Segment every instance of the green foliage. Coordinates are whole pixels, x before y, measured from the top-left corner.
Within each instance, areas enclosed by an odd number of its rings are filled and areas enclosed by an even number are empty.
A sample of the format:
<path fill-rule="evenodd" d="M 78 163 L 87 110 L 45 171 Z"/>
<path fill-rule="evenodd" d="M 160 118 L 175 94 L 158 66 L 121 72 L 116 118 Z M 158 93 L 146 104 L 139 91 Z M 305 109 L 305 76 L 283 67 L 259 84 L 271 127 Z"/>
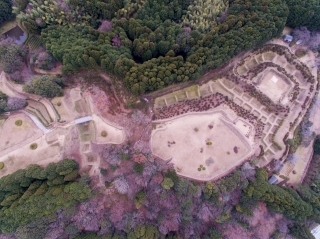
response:
<path fill-rule="evenodd" d="M 145 191 L 141 190 L 143 191 L 139 191 L 136 195 L 134 201 L 136 208 L 138 209 L 142 206 L 146 199 L 146 195 Z"/>
<path fill-rule="evenodd" d="M 308 218 L 313 216 L 313 208 L 311 204 L 304 200 L 299 196 L 297 192 L 290 188 L 284 188 L 274 185 L 269 184 L 267 180 L 268 176 L 264 169 L 256 169 L 256 180 L 250 183 L 248 187 L 244 191 L 247 197 L 267 203 L 268 208 L 277 213 L 280 213 L 291 219 L 298 221 L 304 221 Z"/>
<path fill-rule="evenodd" d="M 78 169 L 74 169 L 73 171 L 66 175 L 65 174 L 64 181 L 73 181 L 77 179 L 79 175 L 79 173 Z"/>
<path fill-rule="evenodd" d="M 42 30 L 41 34 L 48 50 L 57 60 L 63 63 L 62 70 L 64 74 L 71 74 L 82 68 L 91 68 L 96 69 L 99 65 L 103 70 L 122 77 L 126 85 L 133 93 L 140 94 L 150 91 L 156 90 L 177 82 L 183 82 L 198 78 L 204 70 L 218 67 L 235 55 L 243 51 L 264 43 L 273 37 L 279 35 L 283 28 L 288 14 L 288 10 L 283 0 L 257 1 L 240 0 L 230 2 L 229 15 L 225 22 L 214 27 L 205 35 L 196 30 L 189 32 L 173 22 L 181 20 L 182 15 L 187 15 L 188 1 L 178 0 L 150 0 L 136 8 L 136 15 L 125 18 L 113 20 L 113 28 L 108 32 L 97 31 L 88 26 L 50 26 Z"/>
<path fill-rule="evenodd" d="M 8 96 L 2 92 L 0 90 L 0 113 L 2 113 L 6 111 L 8 111 L 7 102 Z"/>
<path fill-rule="evenodd" d="M 181 178 L 180 178 L 178 182 L 174 184 L 174 188 L 176 192 L 177 197 L 180 198 L 180 197 L 188 194 L 188 189 L 190 184 L 188 180 Z"/>
<path fill-rule="evenodd" d="M 204 195 L 205 199 L 206 199 L 214 203 L 215 201 L 216 203 L 219 197 L 219 193 L 220 193 L 219 189 L 214 182 L 206 182 L 205 185 L 204 191 Z"/>
<path fill-rule="evenodd" d="M 0 47 L 0 54 L 1 56 L 0 61 L 0 65 L 3 70 L 7 73 L 13 73 L 13 72 L 22 70 L 23 66 L 23 63 L 27 54 L 27 52 L 23 47 L 13 44 L 1 44 Z"/>
<path fill-rule="evenodd" d="M 213 26 L 217 26 L 216 18 L 222 11 L 226 11 L 228 6 L 227 5 L 224 0 L 195 0 L 189 5 L 188 9 L 187 14 L 182 17 L 183 21 L 182 20 L 182 24 L 186 26 L 190 26 L 192 29 L 196 29 L 200 31 L 200 32 L 204 32 L 211 29 Z"/>
<path fill-rule="evenodd" d="M 102 238 L 94 233 L 90 232 L 91 233 L 87 233 L 79 235 L 73 238 L 76 239 L 100 239 Z"/>
<path fill-rule="evenodd" d="M 296 224 L 295 225 L 289 228 L 290 235 L 294 238 L 299 239 L 315 239 L 315 238 L 311 233 L 309 229 L 302 225 Z"/>
<path fill-rule="evenodd" d="M 289 15 L 287 21 L 287 25 L 291 27 L 296 28 L 294 27 L 304 26 L 310 29 L 313 29 L 320 30 L 320 9 L 319 2 L 316 0 L 303 1 L 297 0 L 286 0 L 289 10 Z"/>
<path fill-rule="evenodd" d="M 212 227 L 209 232 L 210 234 L 209 233 L 210 239 L 222 239 L 222 237 L 219 231 L 213 227 Z"/>
<path fill-rule="evenodd" d="M 172 183 L 178 183 L 180 179 L 177 174 L 175 170 L 173 169 L 168 169 L 168 170 L 165 174 L 164 172 L 164 177 L 169 178 L 174 182 Z"/>
<path fill-rule="evenodd" d="M 30 149 L 35 150 L 37 148 L 37 144 L 36 143 L 32 143 L 30 146 Z"/>
<path fill-rule="evenodd" d="M 22 120 L 16 120 L 15 123 L 16 126 L 21 126 L 22 124 Z"/>
<path fill-rule="evenodd" d="M 103 176 L 107 175 L 107 170 L 106 169 L 102 169 L 101 167 L 100 172 Z"/>
<path fill-rule="evenodd" d="M 160 235 L 158 229 L 157 231 L 157 227 L 150 225 L 138 225 L 140 226 L 136 226 L 133 231 L 128 233 L 127 238 L 134 239 L 155 239 L 159 238 Z"/>
<path fill-rule="evenodd" d="M 145 164 L 141 163 L 134 162 L 133 166 L 133 170 L 135 173 L 142 174 L 144 169 L 144 165 Z"/>
<path fill-rule="evenodd" d="M 107 132 L 106 131 L 102 131 L 101 134 L 102 137 L 106 137 L 107 136 Z"/>
<path fill-rule="evenodd" d="M 174 183 L 172 179 L 170 178 L 165 177 L 162 183 L 161 182 L 161 186 L 165 189 L 168 190 L 174 186 Z"/>
<path fill-rule="evenodd" d="M 0 178 L 0 232 L 10 232 L 16 229 L 18 226 L 26 224 L 36 219 L 52 213 L 64 207 L 67 207 L 88 198 L 91 194 L 90 188 L 86 185 L 85 181 L 81 180 L 78 182 L 73 181 L 78 177 L 77 165 L 75 165 L 73 160 L 68 159 L 64 162 L 62 161 L 57 164 L 51 163 L 44 169 L 37 165 L 30 165 L 25 169 L 19 170 L 13 173 Z M 70 167 L 73 168 L 71 172 L 60 176 L 56 171 L 62 173 L 67 172 Z M 51 170 L 55 170 L 52 175 Z M 54 186 L 54 182 L 59 185 Z M 64 181 L 67 177 L 69 179 Z M 54 181 L 59 181 L 58 183 Z"/>
<path fill-rule="evenodd" d="M 78 164 L 75 160 L 71 159 L 65 159 L 56 164 L 58 165 L 57 166 L 55 171 L 60 175 L 66 175 L 72 172 L 73 170 L 78 169 Z"/>
<path fill-rule="evenodd" d="M 7 0 L 0 0 L 0 10 L 1 8 L 0 15 L 0 24 L 5 21 L 11 19 L 13 17 L 12 10 L 12 6 L 11 1 Z"/>
<path fill-rule="evenodd" d="M 313 150 L 314 150 L 314 154 L 319 155 L 320 155 L 320 138 L 318 137 L 317 137 L 314 143 Z"/>
<path fill-rule="evenodd" d="M 31 82 L 25 85 L 23 88 L 25 92 L 39 95 L 43 97 L 54 98 L 52 97 L 60 96 L 63 94 L 62 89 L 63 88 L 65 79 L 58 76 L 52 75 L 44 75 L 39 77 L 33 78 Z"/>
<path fill-rule="evenodd" d="M 4 168 L 4 163 L 2 162 L 0 162 L 0 170 Z"/>
<path fill-rule="evenodd" d="M 229 211 L 222 213 L 220 216 L 215 219 L 215 221 L 219 223 L 223 223 L 229 220 L 230 216 L 230 211 Z"/>
<path fill-rule="evenodd" d="M 24 22 L 25 27 L 29 33 L 37 33 L 49 25 L 75 25 L 79 26 L 90 25 L 96 27 L 98 24 L 97 18 L 107 19 L 111 19 L 116 11 L 123 6 L 122 1 L 112 0 L 107 3 L 103 1 L 91 0 L 89 1 L 73 0 L 66 2 L 69 11 L 64 11 L 59 3 L 53 0 L 30 0 L 29 4 L 33 9 L 24 12 L 25 5 L 23 0 L 19 0 L 20 4 L 12 9 L 17 14 L 17 18 Z"/>

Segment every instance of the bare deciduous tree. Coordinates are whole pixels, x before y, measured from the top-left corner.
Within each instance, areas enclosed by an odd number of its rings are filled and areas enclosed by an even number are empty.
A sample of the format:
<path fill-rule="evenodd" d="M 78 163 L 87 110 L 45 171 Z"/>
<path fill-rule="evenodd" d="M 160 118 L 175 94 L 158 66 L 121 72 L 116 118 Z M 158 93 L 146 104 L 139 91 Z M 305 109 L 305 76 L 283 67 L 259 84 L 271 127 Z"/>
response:
<path fill-rule="evenodd" d="M 15 110 L 17 110 L 23 108 L 27 105 L 27 101 L 25 99 L 14 97 L 9 97 L 7 102 L 7 106 L 10 111 Z"/>
<path fill-rule="evenodd" d="M 298 163 L 300 159 L 300 157 L 296 154 L 289 154 L 286 160 L 287 162 L 292 164 L 294 165 Z"/>
<path fill-rule="evenodd" d="M 107 20 L 103 20 L 99 28 L 97 29 L 100 31 L 105 32 L 109 32 L 112 28 L 112 22 Z"/>
<path fill-rule="evenodd" d="M 293 32 L 293 37 L 294 37 L 296 41 L 301 41 L 302 44 L 308 44 L 310 39 L 311 35 L 310 31 L 305 27 L 297 27 L 299 28 L 295 28 Z"/>
<path fill-rule="evenodd" d="M 126 194 L 128 192 L 129 186 L 127 180 L 122 176 L 118 178 L 114 181 L 114 184 L 117 191 L 121 194 Z"/>

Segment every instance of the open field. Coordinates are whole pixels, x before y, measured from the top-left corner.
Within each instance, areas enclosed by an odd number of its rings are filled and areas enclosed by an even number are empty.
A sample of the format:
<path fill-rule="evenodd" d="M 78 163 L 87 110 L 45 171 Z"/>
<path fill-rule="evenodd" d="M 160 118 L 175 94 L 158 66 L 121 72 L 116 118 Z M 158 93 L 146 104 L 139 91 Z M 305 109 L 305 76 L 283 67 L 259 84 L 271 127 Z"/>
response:
<path fill-rule="evenodd" d="M 124 132 L 124 130 L 118 127 L 112 125 L 96 115 L 93 115 L 94 124 L 95 128 L 95 143 L 102 144 L 112 143 L 113 144 L 118 144 L 122 143 L 125 137 Z M 101 136 L 103 135 L 102 131 L 106 131 L 106 136 Z"/>
<path fill-rule="evenodd" d="M 33 126 L 33 124 L 29 118 L 22 113 L 14 115 L 13 115 L 3 122 L 2 125 L 0 132 L 0 152 L 4 150 L 19 144 L 39 134 L 39 133 L 42 134 L 40 130 Z M 21 126 L 17 126 L 15 123 L 17 120 L 21 120 L 22 122 Z"/>
<path fill-rule="evenodd" d="M 158 125 L 156 130 L 152 133 L 151 145 L 153 153 L 158 156 L 166 160 L 171 160 L 170 162 L 174 164 L 178 174 L 199 180 L 208 180 L 216 178 L 231 169 L 236 165 L 240 164 L 252 153 L 250 141 L 244 135 L 243 131 L 247 132 L 249 128 L 243 129 L 244 124 L 239 123 L 240 128 L 230 123 L 222 111 L 211 112 L 213 113 L 201 114 L 197 114 L 187 115 L 173 119 L 164 122 L 164 125 Z M 199 165 L 202 165 L 207 169 L 198 171 Z"/>
<path fill-rule="evenodd" d="M 60 116 L 60 122 L 70 122 L 74 120 L 74 117 L 72 116 L 72 112 L 68 109 L 67 104 L 64 99 L 66 97 L 56 97 L 51 100 L 51 101 L 53 105 L 57 111 Z"/>
<path fill-rule="evenodd" d="M 38 164 L 44 166 L 51 162 L 56 162 L 62 159 L 61 148 L 59 144 L 49 145 L 47 144 L 44 135 L 42 137 L 32 142 L 37 144 L 37 148 L 34 150 L 30 149 L 31 143 L 26 144 L 18 149 L 1 157 L 0 158 L 0 162 L 4 162 L 5 166 L 0 172 L 0 177 L 14 172 L 19 169 L 22 169 L 26 167 L 30 164 Z"/>
<path fill-rule="evenodd" d="M 292 87 L 292 86 L 289 82 L 289 80 L 284 80 L 283 78 L 284 76 L 280 77 L 278 73 L 276 73 L 272 70 L 268 71 L 265 72 L 267 73 L 263 75 L 261 80 L 257 88 L 266 95 L 273 101 L 277 103 L 281 102 L 283 104 L 288 103 L 288 98 L 286 97 L 287 95 L 290 91 Z"/>

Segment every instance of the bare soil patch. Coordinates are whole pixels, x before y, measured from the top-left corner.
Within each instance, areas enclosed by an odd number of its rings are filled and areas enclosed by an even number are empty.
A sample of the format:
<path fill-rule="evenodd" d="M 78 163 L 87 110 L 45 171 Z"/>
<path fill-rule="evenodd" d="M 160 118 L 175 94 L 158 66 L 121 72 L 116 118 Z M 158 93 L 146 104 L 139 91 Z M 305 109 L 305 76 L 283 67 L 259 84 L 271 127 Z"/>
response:
<path fill-rule="evenodd" d="M 123 142 L 125 136 L 124 133 L 123 129 L 122 129 L 107 122 L 98 116 L 93 114 L 93 118 L 95 127 L 95 143 L 102 144 L 112 143 L 113 144 L 119 144 Z M 101 132 L 105 131 L 106 132 L 106 136 L 102 136 Z"/>
<path fill-rule="evenodd" d="M 36 134 L 41 132 L 38 128 L 34 127 L 32 122 L 30 122 L 30 119 L 22 113 L 18 113 L 20 114 L 13 115 L 11 116 L 6 120 L 2 123 L 2 129 L 0 135 L 1 140 L 0 141 L 0 151 L 2 151 L 13 146 L 18 144 L 30 138 Z M 14 123 L 18 120 L 21 120 L 22 122 L 21 126 L 18 126 Z"/>
<path fill-rule="evenodd" d="M 152 133 L 151 146 L 154 154 L 166 160 L 170 160 L 174 164 L 178 174 L 188 177 L 200 180 L 209 180 L 220 176 L 246 159 L 251 152 L 251 144 L 247 138 L 242 134 L 248 131 L 249 127 L 239 129 L 234 125 L 229 123 L 225 115 L 220 112 L 213 112 L 215 113 L 187 115 L 174 119 L 166 121 L 164 125 L 157 126 L 157 130 Z M 198 169 L 200 165 L 205 165 L 206 169 L 199 171 Z M 244 127 L 243 121 L 239 126 Z M 238 149 L 234 151 L 235 146 Z"/>
<path fill-rule="evenodd" d="M 283 77 L 285 76 L 282 77 L 275 73 L 275 72 L 271 70 L 268 72 L 263 76 L 262 77 L 261 81 L 258 86 L 258 89 L 264 93 L 266 95 L 273 101 L 276 103 L 285 103 L 289 100 L 286 97 L 292 87 L 288 80 L 284 80 Z"/>

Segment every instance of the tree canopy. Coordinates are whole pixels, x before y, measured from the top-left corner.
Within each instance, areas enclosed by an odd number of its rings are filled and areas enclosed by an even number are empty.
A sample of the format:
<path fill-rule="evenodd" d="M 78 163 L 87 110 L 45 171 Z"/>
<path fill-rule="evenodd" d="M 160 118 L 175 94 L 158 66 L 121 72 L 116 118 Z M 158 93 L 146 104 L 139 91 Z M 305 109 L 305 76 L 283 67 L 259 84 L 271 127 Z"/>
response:
<path fill-rule="evenodd" d="M 32 81 L 24 86 L 24 90 L 28 93 L 36 94 L 41 96 L 44 97 L 52 98 L 57 96 L 61 96 L 63 94 L 62 89 L 63 88 L 65 79 L 55 75 L 42 75 L 44 76 L 37 77 L 31 80 Z"/>
<path fill-rule="evenodd" d="M 0 0 L 0 24 L 5 21 L 12 18 L 13 17 L 12 10 L 12 4 L 10 0 Z"/>

